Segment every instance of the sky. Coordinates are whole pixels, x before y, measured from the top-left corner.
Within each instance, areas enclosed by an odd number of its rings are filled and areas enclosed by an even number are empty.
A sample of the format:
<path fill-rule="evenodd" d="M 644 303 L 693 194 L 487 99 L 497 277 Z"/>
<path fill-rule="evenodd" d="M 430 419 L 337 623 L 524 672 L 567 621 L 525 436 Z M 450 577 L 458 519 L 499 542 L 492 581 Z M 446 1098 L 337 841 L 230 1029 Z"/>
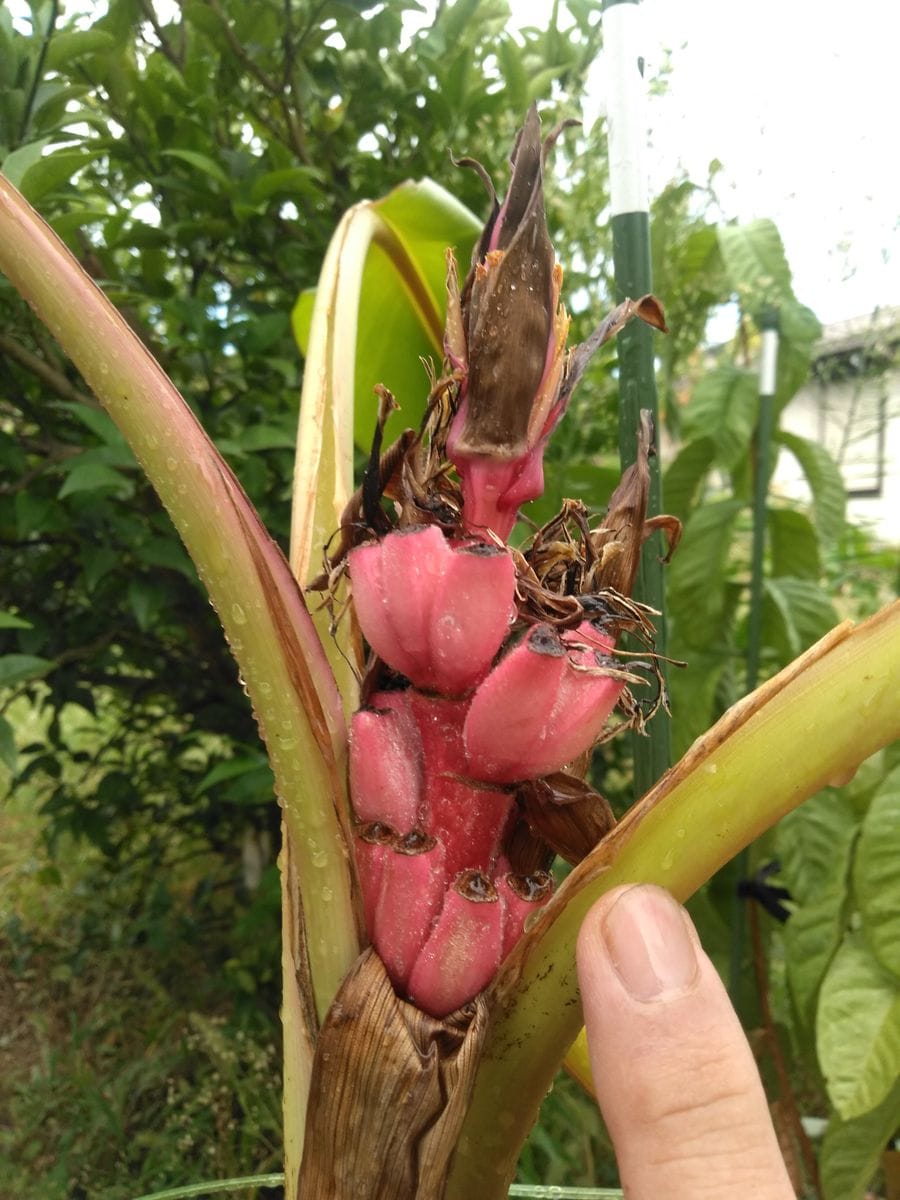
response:
<path fill-rule="evenodd" d="M 683 166 L 694 180 L 704 184 L 713 158 L 724 164 L 715 186 L 725 217 L 771 217 L 779 227 L 794 276 L 795 293 L 826 323 L 864 315 L 877 306 L 900 305 L 900 165 L 896 58 L 900 47 L 900 7 L 891 0 L 856 0 L 852 5 L 828 0 L 758 0 L 742 5 L 716 0 L 641 0 L 645 53 L 651 73 L 671 54 L 666 94 L 649 98 L 651 192 L 659 190 Z M 547 20 L 551 0 L 512 0 L 517 22 L 537 25 Z M 602 94 L 587 99 L 588 117 L 603 104 Z M 600 93 L 603 85 L 602 62 L 593 79 Z"/>

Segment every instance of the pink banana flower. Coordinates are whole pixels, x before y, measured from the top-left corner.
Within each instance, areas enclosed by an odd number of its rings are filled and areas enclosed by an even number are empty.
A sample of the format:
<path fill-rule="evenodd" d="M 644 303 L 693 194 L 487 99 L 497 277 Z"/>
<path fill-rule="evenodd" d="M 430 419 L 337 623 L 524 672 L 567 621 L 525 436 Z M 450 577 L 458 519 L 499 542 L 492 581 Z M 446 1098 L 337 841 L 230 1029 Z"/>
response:
<path fill-rule="evenodd" d="M 557 134 L 541 143 L 538 113 L 532 107 L 512 157 L 513 175 L 505 201 L 495 204 L 461 293 L 450 255 L 445 376 L 435 382 L 424 426 L 381 454 L 381 430 L 394 400 L 383 390 L 379 424 L 363 486 L 348 509 L 333 567 L 346 555 L 356 621 L 371 652 L 363 688 L 364 704 L 351 721 L 349 774 L 356 825 L 356 858 L 368 934 L 398 993 L 435 1017 L 446 1016 L 485 988 L 533 915 L 553 892 L 548 867 L 556 850 L 577 861 L 610 826 L 609 806 L 578 778 L 617 705 L 631 724 L 644 720 L 626 685 L 644 681 L 615 660 L 616 637 L 623 629 L 650 638 L 646 613 L 627 600 L 645 531 L 650 426 L 643 428 L 638 465 L 624 476 L 603 526 L 591 531 L 586 510 L 571 503 L 519 553 L 505 546 L 522 502 L 541 494 L 543 450 L 592 352 L 634 314 L 662 326 L 661 312 L 652 298 L 620 305 L 585 344 L 566 354 L 567 317 L 559 302 L 562 275 L 549 240 L 543 206 L 543 161 Z M 393 522 L 381 503 L 391 497 Z"/>

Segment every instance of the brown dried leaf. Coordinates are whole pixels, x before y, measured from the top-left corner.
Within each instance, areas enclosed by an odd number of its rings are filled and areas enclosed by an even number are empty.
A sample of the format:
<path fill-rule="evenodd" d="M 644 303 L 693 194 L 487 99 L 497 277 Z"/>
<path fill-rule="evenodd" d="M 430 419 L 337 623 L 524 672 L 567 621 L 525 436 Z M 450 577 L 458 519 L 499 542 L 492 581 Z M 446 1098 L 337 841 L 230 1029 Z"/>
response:
<path fill-rule="evenodd" d="M 349 1196 L 373 1200 L 435 1200 L 443 1194 L 445 1178 L 467 1107 L 486 1029 L 486 1010 L 480 998 L 440 1021 L 397 998 L 378 955 L 369 948 L 352 968 L 323 1024 L 317 1042 L 304 1152 L 297 1194 L 315 1200 L 348 1200 Z"/>

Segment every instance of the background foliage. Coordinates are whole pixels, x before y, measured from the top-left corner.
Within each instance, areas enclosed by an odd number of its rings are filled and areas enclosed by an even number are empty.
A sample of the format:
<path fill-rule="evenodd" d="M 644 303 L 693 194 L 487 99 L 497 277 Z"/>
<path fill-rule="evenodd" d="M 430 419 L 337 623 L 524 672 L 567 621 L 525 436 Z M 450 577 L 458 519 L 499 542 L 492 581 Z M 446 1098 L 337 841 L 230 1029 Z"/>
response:
<path fill-rule="evenodd" d="M 27 309 L 0 279 L 0 638 L 0 749 L 9 779 L 0 878 L 1 1015 L 0 1190 L 20 1196 L 122 1198 L 187 1180 L 271 1169 L 279 1164 L 277 815 L 269 770 L 221 634 L 191 565 L 122 439 Z M 273 535 L 286 545 L 300 363 L 289 320 L 297 295 L 314 286 L 328 239 L 347 206 L 428 174 L 481 213 L 486 199 L 476 175 L 453 167 L 447 151 L 476 154 L 502 181 L 504 153 L 531 99 L 552 96 L 544 122 L 576 114 L 586 69 L 600 46 L 597 5 L 569 0 L 573 26 L 510 34 L 505 0 L 456 0 L 414 34 L 415 1 L 299 0 L 293 3 L 193 0 L 167 8 L 150 0 L 113 0 L 102 13 L 44 0 L 19 17 L 0 7 L 0 163 L 139 331 L 231 463 Z M 654 276 L 674 333 L 660 344 L 660 385 L 667 430 L 681 445 L 666 474 L 667 506 L 686 521 L 687 537 L 670 575 L 673 653 L 692 664 L 673 684 L 680 749 L 743 691 L 755 396 L 753 317 L 764 303 L 778 306 L 783 326 L 779 410 L 804 379 L 818 324 L 793 296 L 782 248 L 773 227 L 716 228 L 710 189 L 679 180 L 655 202 Z M 822 1084 L 817 1061 L 832 1064 L 842 981 L 879 970 L 896 990 L 897 964 L 884 956 L 889 895 L 898 887 L 877 844 L 897 796 L 884 762 L 863 800 L 822 799 L 822 820 L 843 820 L 844 873 L 829 875 L 828 939 L 816 942 L 818 967 L 796 967 L 797 941 L 821 919 L 819 893 L 789 827 L 777 846 L 799 908 L 773 952 L 787 955 L 782 1014 L 819 1111 L 837 1110 L 825 1156 L 864 1180 L 890 1121 L 860 1140 L 850 1126 L 893 1101 L 877 1081 L 863 1098 Z M 773 672 L 850 609 L 841 477 L 820 447 L 778 434 L 805 472 L 816 503 L 812 511 L 771 499 L 763 667 Z M 594 324 L 611 297 L 604 132 L 565 135 L 547 202 L 578 339 Z M 530 514 L 540 522 L 569 494 L 601 508 L 615 478 L 615 362 L 612 350 L 593 367 L 549 452 L 547 493 Z M 524 1180 L 581 1184 L 613 1182 L 608 1146 L 596 1114 L 565 1084 L 530 1141 L 520 1167 Z M 700 351 L 709 311 L 735 296 L 742 312 L 736 340 L 711 364 Z M 699 900 L 696 909 L 714 950 L 727 922 L 727 883 Z M 605 789 L 622 801 L 629 764 L 616 752 L 597 768 Z"/>

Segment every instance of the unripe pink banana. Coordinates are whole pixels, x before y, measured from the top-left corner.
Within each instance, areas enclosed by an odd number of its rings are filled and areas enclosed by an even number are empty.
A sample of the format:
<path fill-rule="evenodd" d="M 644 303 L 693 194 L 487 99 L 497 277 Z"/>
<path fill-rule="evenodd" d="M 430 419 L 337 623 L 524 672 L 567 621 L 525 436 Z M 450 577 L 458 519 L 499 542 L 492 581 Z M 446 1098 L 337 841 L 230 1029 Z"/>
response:
<path fill-rule="evenodd" d="M 502 957 L 504 911 L 496 888 L 489 878 L 477 871 L 466 871 L 457 877 L 446 893 L 441 913 L 411 972 L 408 988 L 410 998 L 421 1008 L 435 1016 L 444 1016 L 458 1008 L 484 988 L 497 971 Z"/>
<path fill-rule="evenodd" d="M 434 921 L 441 909 L 446 883 L 443 846 L 434 839 L 423 833 L 415 831 L 394 841 L 384 859 L 380 874 L 372 924 L 370 930 L 373 944 L 395 985 L 405 991 L 409 976 Z"/>
<path fill-rule="evenodd" d="M 558 771 L 594 743 L 620 697 L 624 684 L 604 674 L 600 658 L 612 649 L 612 640 L 589 630 L 558 635 L 549 625 L 539 624 L 501 660 L 475 692 L 468 710 L 463 733 L 468 770 L 474 778 L 505 784 L 538 777 Z M 580 649 L 589 640 L 590 649 Z"/>
<path fill-rule="evenodd" d="M 452 548 L 437 525 L 394 531 L 378 542 L 368 542 L 350 551 L 349 562 L 355 609 L 363 634 L 377 655 L 416 686 L 446 696 L 463 695 L 483 678 L 507 635 L 514 615 L 515 567 L 509 553 L 483 543 L 464 542 Z"/>

